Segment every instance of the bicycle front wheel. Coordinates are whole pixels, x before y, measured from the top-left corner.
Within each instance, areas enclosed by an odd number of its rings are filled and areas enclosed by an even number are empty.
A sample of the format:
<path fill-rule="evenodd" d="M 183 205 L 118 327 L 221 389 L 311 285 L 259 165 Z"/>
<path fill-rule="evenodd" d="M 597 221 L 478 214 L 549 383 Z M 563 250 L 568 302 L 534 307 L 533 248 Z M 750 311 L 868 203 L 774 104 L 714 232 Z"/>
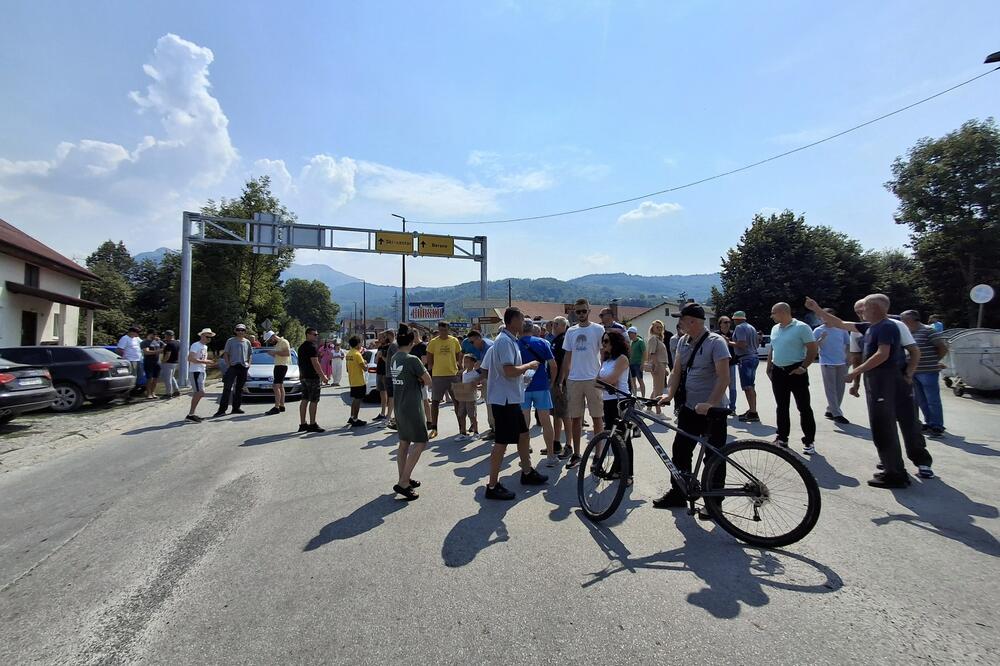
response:
<path fill-rule="evenodd" d="M 818 483 L 806 466 L 790 452 L 763 441 L 746 440 L 734 442 L 722 448 L 723 458 L 715 457 L 707 464 L 702 481 L 703 493 L 720 490 L 742 492 L 734 496 L 718 497 L 708 496 L 704 498 L 706 508 L 719 526 L 737 538 L 752 545 L 770 548 L 777 548 L 799 541 L 813 529 L 820 515 L 821 501 Z M 753 477 L 747 475 L 731 463 L 737 463 Z"/>
<path fill-rule="evenodd" d="M 599 522 L 608 518 L 617 510 L 626 490 L 626 481 L 631 473 L 625 445 L 619 435 L 612 436 L 606 431 L 597 435 L 586 448 L 578 472 L 578 493 L 579 503 L 586 516 L 594 522 Z"/>

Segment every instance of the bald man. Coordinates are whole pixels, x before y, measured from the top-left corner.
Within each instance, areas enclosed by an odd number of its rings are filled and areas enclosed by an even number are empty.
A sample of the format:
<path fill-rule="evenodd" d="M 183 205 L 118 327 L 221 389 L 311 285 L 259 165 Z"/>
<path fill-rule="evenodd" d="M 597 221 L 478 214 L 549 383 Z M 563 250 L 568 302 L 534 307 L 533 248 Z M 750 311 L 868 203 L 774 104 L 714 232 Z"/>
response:
<path fill-rule="evenodd" d="M 816 425 L 810 401 L 808 367 L 817 359 L 818 345 L 815 340 L 810 326 L 794 318 L 789 303 L 779 302 L 772 307 L 771 316 L 775 323 L 771 332 L 771 346 L 767 362 L 767 374 L 770 379 L 777 406 L 777 434 L 774 444 L 788 449 L 790 430 L 790 401 L 793 396 L 800 415 L 800 424 L 802 431 L 803 452 L 808 455 L 815 453 L 815 441 Z"/>

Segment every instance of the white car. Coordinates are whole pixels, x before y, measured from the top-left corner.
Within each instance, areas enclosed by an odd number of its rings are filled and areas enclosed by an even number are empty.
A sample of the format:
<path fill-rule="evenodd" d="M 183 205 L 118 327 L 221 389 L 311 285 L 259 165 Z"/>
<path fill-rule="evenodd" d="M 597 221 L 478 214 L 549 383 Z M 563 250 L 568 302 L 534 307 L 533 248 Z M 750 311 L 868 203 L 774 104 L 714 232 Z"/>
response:
<path fill-rule="evenodd" d="M 269 354 L 262 348 L 253 349 L 252 363 L 248 371 L 247 378 L 243 391 L 244 395 L 248 396 L 273 397 L 273 383 L 274 357 Z M 291 359 L 285 378 L 284 385 L 287 397 L 296 396 L 301 392 L 301 387 L 298 364 L 297 353 L 291 349 Z"/>
<path fill-rule="evenodd" d="M 771 348 L 770 337 L 769 335 L 761 335 L 759 338 L 759 346 L 757 351 L 758 359 L 765 360 L 767 359 Z"/>

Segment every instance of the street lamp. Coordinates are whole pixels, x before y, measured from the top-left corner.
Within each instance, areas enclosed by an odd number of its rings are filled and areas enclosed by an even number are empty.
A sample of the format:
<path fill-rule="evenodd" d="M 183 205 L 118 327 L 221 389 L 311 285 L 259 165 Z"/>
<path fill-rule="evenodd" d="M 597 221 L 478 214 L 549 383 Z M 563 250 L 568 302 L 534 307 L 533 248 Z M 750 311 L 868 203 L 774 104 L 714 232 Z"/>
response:
<path fill-rule="evenodd" d="M 401 322 L 405 322 L 408 317 L 408 308 L 406 292 L 406 272 L 405 263 L 406 257 L 405 253 L 402 257 L 402 280 L 400 318 Z M 402 230 L 405 234 L 406 228 L 406 217 L 396 214 L 392 214 L 390 215 L 397 218 L 402 221 Z"/>
<path fill-rule="evenodd" d="M 985 59 L 984 64 L 1000 63 L 1000 50 L 990 55 Z"/>

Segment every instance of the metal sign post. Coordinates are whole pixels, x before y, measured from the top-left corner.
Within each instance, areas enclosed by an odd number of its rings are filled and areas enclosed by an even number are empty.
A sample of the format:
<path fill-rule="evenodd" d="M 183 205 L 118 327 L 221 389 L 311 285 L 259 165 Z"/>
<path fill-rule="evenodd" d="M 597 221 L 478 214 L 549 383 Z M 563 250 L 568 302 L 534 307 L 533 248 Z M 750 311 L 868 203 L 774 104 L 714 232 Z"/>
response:
<path fill-rule="evenodd" d="M 231 218 L 184 211 L 182 218 L 180 325 L 180 386 L 188 386 L 188 353 L 191 341 L 192 244 L 216 244 L 248 246 L 257 254 L 272 255 L 284 248 L 326 250 L 350 252 L 437 256 L 480 262 L 480 297 L 485 301 L 487 289 L 487 244 L 485 236 L 465 237 L 431 236 L 352 227 L 290 223 L 271 213 L 255 213 L 253 219 Z M 415 248 L 415 239 L 421 237 L 435 240 L 439 251 L 418 252 Z M 443 247 L 451 247 L 450 253 L 444 254 Z"/>
<path fill-rule="evenodd" d="M 992 300 L 995 294 L 994 290 L 991 286 L 984 284 L 979 284 L 972 288 L 970 292 L 970 299 L 979 305 L 977 325 L 977 328 L 982 328 L 984 305 Z"/>

